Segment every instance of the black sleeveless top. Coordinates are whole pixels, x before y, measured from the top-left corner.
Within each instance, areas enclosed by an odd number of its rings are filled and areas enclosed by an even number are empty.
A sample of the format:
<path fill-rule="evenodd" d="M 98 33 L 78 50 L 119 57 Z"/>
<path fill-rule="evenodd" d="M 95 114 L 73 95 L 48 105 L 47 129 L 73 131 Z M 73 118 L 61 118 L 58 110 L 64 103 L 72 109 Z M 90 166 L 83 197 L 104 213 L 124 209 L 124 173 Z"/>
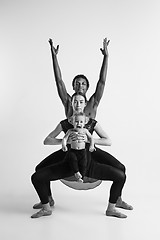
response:
<path fill-rule="evenodd" d="M 94 130 L 94 128 L 97 122 L 95 119 L 90 118 L 86 125 L 85 126 L 86 129 L 92 134 Z M 73 125 L 67 121 L 69 120 L 67 119 L 64 120 L 63 119 L 60 123 L 62 127 L 62 129 L 64 132 L 65 133 L 70 129 L 74 128 L 73 127 Z"/>

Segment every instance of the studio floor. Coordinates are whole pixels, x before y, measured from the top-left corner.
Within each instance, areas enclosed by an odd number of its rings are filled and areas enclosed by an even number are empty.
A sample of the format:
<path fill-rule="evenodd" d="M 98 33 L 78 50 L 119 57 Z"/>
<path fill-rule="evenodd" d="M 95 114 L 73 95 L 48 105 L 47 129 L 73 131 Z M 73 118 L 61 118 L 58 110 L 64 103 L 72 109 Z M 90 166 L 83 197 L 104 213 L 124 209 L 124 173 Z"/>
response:
<path fill-rule="evenodd" d="M 133 205 L 134 210 L 130 211 L 124 210 L 120 210 L 128 216 L 126 219 L 120 219 L 112 217 L 105 217 L 105 211 L 110 187 L 109 183 L 102 182 L 101 185 L 94 189 L 85 191 L 71 189 L 67 187 L 59 181 L 52 184 L 52 190 L 54 186 L 55 207 L 53 209 L 53 215 L 46 217 L 42 217 L 38 219 L 31 219 L 30 217 L 36 210 L 32 209 L 32 205 L 39 200 L 33 190 L 29 192 L 31 193 L 14 191 L 6 194 L 3 194 L 1 198 L 0 217 L 1 228 L 0 233 L 0 239 L 5 240 L 15 239 L 18 240 L 30 240 L 34 239 L 39 240 L 43 239 L 48 240 L 55 240 L 90 239 L 94 240 L 101 239 L 117 240 L 140 239 L 144 240 L 157 239 L 160 237 L 159 216 L 156 207 L 153 208 L 156 196 L 150 196 L 150 197 L 138 194 L 126 195 L 124 200 Z"/>

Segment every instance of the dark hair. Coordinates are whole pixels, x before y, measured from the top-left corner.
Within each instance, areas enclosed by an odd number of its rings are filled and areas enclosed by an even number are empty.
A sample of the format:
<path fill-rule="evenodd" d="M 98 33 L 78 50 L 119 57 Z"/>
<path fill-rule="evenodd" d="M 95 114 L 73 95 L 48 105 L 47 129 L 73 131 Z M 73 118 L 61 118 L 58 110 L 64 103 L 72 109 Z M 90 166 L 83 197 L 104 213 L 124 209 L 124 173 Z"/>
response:
<path fill-rule="evenodd" d="M 71 103 L 72 101 L 75 96 L 79 96 L 79 95 L 84 97 L 86 103 L 87 101 L 87 99 L 85 95 L 80 92 L 78 93 L 74 93 L 71 97 Z"/>
<path fill-rule="evenodd" d="M 81 78 L 85 80 L 87 85 L 87 90 L 89 87 L 89 82 L 86 76 L 82 74 L 78 74 L 80 75 L 76 75 L 73 80 L 72 83 L 72 87 L 74 87 L 75 82 L 77 78 Z"/>

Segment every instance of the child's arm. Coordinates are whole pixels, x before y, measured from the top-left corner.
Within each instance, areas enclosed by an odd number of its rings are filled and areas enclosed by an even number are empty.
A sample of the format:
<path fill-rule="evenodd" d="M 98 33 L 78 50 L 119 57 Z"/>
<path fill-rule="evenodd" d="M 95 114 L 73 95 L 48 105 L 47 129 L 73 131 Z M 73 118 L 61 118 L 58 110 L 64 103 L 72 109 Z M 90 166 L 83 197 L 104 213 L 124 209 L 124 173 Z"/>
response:
<path fill-rule="evenodd" d="M 89 151 L 92 152 L 95 150 L 94 143 L 94 139 L 90 132 L 86 129 L 85 128 L 85 133 L 86 133 L 88 140 L 89 138 L 90 144 Z"/>
<path fill-rule="evenodd" d="M 67 145 L 67 141 L 71 132 L 71 130 L 68 130 L 62 140 L 62 149 L 64 152 L 68 150 Z"/>

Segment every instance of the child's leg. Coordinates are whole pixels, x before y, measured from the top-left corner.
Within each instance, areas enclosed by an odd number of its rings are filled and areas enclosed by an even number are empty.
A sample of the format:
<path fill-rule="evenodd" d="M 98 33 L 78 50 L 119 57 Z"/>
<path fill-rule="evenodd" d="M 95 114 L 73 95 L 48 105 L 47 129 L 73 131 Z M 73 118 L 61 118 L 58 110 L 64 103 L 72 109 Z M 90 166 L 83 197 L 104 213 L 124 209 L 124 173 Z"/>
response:
<path fill-rule="evenodd" d="M 86 172 L 87 162 L 87 158 L 85 149 L 84 149 L 80 151 L 79 154 L 78 162 L 79 170 L 82 176 L 82 180 L 84 177 Z"/>
<path fill-rule="evenodd" d="M 68 161 L 70 166 L 75 173 L 79 171 L 78 164 L 78 160 L 76 154 L 76 152 L 72 149 L 70 149 L 68 153 Z"/>
<path fill-rule="evenodd" d="M 78 149 L 77 151 L 72 149 L 71 149 L 68 154 L 68 160 L 70 165 L 74 172 L 75 178 L 76 176 L 77 181 L 83 182 L 81 173 L 79 172 L 78 159 Z"/>

